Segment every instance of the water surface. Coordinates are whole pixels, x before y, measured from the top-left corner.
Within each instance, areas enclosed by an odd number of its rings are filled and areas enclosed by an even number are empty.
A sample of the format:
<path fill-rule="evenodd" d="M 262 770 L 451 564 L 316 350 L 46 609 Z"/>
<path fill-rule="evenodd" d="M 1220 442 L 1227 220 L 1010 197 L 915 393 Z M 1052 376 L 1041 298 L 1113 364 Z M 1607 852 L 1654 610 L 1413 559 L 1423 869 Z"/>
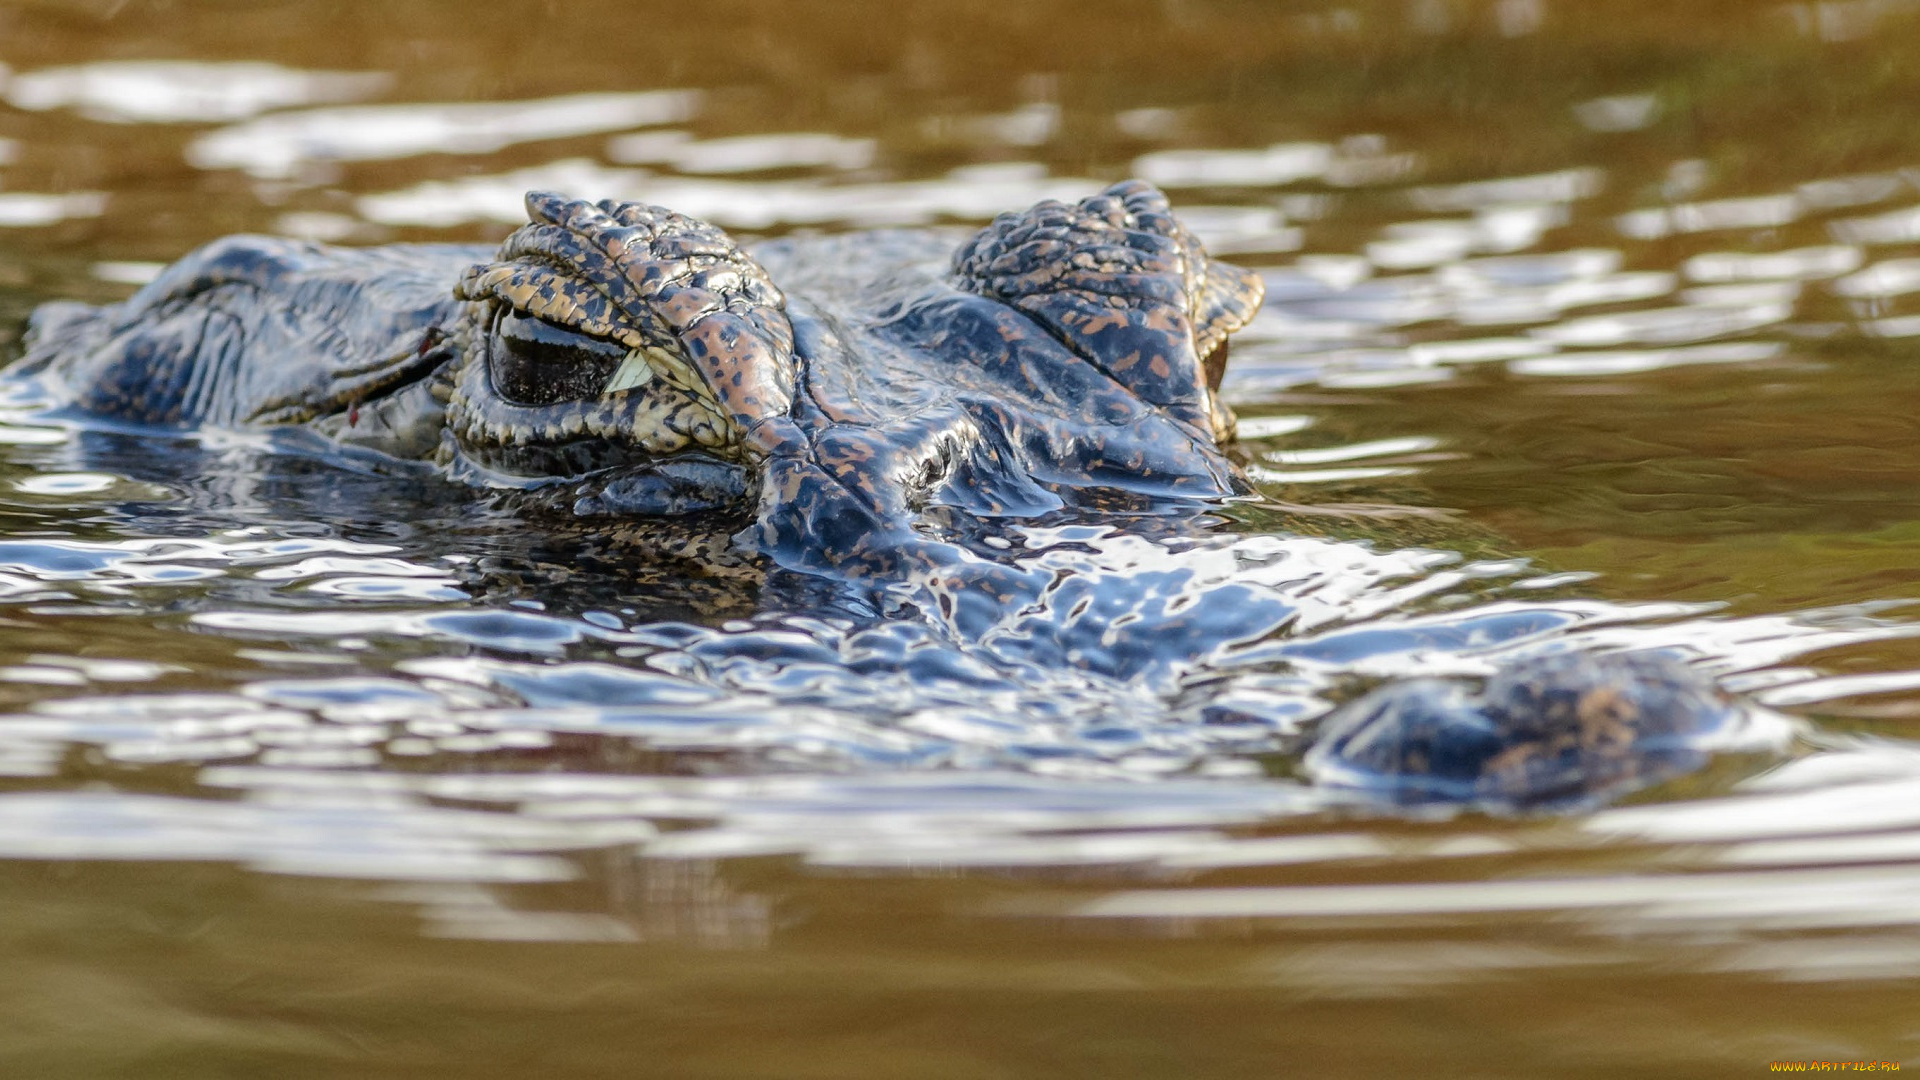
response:
<path fill-rule="evenodd" d="M 1269 303 L 1235 346 L 1228 386 L 1261 499 L 1222 508 L 1211 525 L 1038 519 L 994 538 L 1002 559 L 1057 576 L 1045 603 L 961 638 L 912 613 L 835 604 L 790 583 L 692 577 L 629 546 L 490 503 L 455 485 L 256 435 L 139 436 L 49 423 L 27 387 L 0 402 L 0 1059 L 19 1075 L 802 1076 L 1744 1075 L 1777 1060 L 1910 1060 L 1920 1055 L 1920 522 L 1913 420 L 1920 374 L 1920 5 L 1891 1 L 1578 5 L 1555 0 L 945 4 L 385 3 L 329 6 L 0 2 L 0 342 L 44 299 L 119 299 L 195 244 L 242 229 L 348 243 L 501 238 L 530 186 L 664 203 L 752 238 L 880 226 L 977 225 L 999 212 L 1140 175 L 1162 185 L 1211 248 L 1266 275 Z M 1549 816 L 1393 813 L 1304 782 L 1298 752 L 1330 706 L 1392 677 L 1483 674 L 1506 659 L 1572 647 L 1669 650 L 1783 720 L 1785 751 L 1737 754 L 1615 806 Z M 1080 600 L 1121 595 L 1131 617 L 1114 626 Z"/>

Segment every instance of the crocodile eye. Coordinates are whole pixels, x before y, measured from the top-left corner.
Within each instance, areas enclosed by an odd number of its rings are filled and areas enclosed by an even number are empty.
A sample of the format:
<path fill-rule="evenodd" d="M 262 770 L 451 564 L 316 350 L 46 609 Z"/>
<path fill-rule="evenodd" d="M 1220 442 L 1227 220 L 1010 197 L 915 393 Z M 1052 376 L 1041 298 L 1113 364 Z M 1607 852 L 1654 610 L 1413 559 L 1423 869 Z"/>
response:
<path fill-rule="evenodd" d="M 490 374 L 495 391 L 511 403 L 528 406 L 543 406 L 597 397 L 619 368 L 628 351 L 624 346 L 597 339 L 532 316 L 502 309 L 495 320 L 489 352 Z"/>

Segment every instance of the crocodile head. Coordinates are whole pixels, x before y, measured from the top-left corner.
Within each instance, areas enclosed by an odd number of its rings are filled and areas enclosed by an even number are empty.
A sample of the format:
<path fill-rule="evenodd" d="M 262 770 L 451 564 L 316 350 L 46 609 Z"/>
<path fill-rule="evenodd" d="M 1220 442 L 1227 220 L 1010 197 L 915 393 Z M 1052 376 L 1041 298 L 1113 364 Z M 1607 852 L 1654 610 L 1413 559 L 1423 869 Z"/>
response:
<path fill-rule="evenodd" d="M 523 482 L 562 480 L 580 512 L 659 514 L 728 506 L 757 507 L 759 544 L 796 562 L 846 568 L 882 548 L 912 543 L 912 516 L 933 502 L 989 513 L 1030 513 L 1120 493 L 1219 496 L 1242 485 L 1218 445 L 1232 435 L 1232 416 L 1216 399 L 1229 333 L 1250 318 L 1262 294 L 1257 276 L 1209 259 L 1152 187 L 1134 182 L 1071 205 L 1051 202 L 996 220 L 930 273 L 880 257 L 887 245 L 847 249 L 850 260 L 874 253 L 875 266 L 825 268 L 844 277 L 870 269 L 871 288 L 789 299 L 760 263 L 715 226 L 645 203 L 583 202 L 539 191 L 528 196 L 529 223 L 507 238 L 494 261 L 470 268 L 456 290 L 469 306 L 465 360 L 454 373 L 447 425 L 463 463 Z M 818 279 L 821 266 L 794 271 Z"/>

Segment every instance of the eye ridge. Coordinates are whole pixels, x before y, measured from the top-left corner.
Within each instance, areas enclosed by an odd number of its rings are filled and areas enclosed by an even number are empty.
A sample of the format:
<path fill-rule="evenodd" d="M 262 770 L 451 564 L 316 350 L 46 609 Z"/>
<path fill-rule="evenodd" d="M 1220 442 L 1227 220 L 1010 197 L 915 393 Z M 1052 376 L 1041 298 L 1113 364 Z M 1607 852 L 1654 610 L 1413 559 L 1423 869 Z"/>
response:
<path fill-rule="evenodd" d="M 512 404 L 526 406 L 548 406 L 598 397 L 629 351 L 625 347 L 536 316 L 525 314 L 503 306 L 497 311 L 490 334 L 489 373 L 495 391 Z"/>

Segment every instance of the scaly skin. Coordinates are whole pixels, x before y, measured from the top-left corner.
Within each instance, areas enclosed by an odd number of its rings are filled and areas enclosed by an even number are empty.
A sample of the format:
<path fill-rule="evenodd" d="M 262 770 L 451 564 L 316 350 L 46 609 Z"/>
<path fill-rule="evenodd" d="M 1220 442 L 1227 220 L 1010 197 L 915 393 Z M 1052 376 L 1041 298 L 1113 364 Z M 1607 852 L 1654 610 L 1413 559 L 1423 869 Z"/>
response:
<path fill-rule="evenodd" d="M 18 373 L 41 377 L 79 412 L 152 426 L 304 426 L 345 444 L 435 463 L 464 481 L 528 490 L 614 532 L 634 522 L 725 508 L 752 514 L 729 551 L 698 544 L 694 557 L 724 561 L 744 550 L 791 570 L 872 585 L 923 583 L 959 634 L 980 634 L 1042 593 L 1045 572 L 979 558 L 916 528 L 933 505 L 990 518 L 1224 497 L 1251 490 L 1221 450 L 1234 419 L 1217 397 L 1230 334 L 1251 319 L 1263 296 L 1259 277 L 1209 257 L 1152 186 L 1129 181 L 1073 205 L 1050 202 L 999 219 L 969 239 L 927 230 L 772 242 L 751 256 L 718 228 L 655 206 L 528 195 L 529 221 L 497 249 L 423 245 L 356 251 L 261 237 L 228 238 L 190 255 L 125 303 L 97 309 L 51 304 L 36 313 Z M 1675 733 L 1713 732 L 1727 713 L 1706 689 L 1665 667 L 1563 664 L 1531 668 L 1531 696 L 1499 682 L 1500 701 L 1471 707 L 1424 683 L 1338 730 L 1311 762 L 1330 779 L 1442 798 L 1511 799 L 1606 790 L 1623 776 L 1656 775 Z M 1665 743 L 1642 747 L 1636 717 L 1658 717 L 1646 734 Z"/>
<path fill-rule="evenodd" d="M 140 423 L 180 426 L 306 425 L 344 443 L 437 462 L 460 476 L 498 485 L 578 491 L 581 512 L 664 514 L 754 504 L 759 545 L 778 561 L 855 576 L 889 572 L 919 508 L 949 502 L 980 512 L 1037 512 L 1112 490 L 1217 498 L 1246 488 L 1217 446 L 1233 421 L 1215 397 L 1227 335 L 1250 318 L 1262 293 L 1258 276 L 1208 259 L 1153 188 L 1135 181 L 1071 206 L 1049 203 L 995 221 L 944 267 L 932 267 L 926 234 L 879 234 L 839 256 L 858 260 L 869 288 L 787 297 L 758 262 L 718 228 L 655 206 L 528 195 L 529 222 L 494 251 L 428 244 L 356 251 L 261 237 L 228 238 L 191 255 L 124 304 L 93 310 L 53 304 L 36 315 L 21 368 L 59 384 L 78 411 Z M 809 262 L 807 244 L 773 243 L 767 252 L 779 265 Z"/>

